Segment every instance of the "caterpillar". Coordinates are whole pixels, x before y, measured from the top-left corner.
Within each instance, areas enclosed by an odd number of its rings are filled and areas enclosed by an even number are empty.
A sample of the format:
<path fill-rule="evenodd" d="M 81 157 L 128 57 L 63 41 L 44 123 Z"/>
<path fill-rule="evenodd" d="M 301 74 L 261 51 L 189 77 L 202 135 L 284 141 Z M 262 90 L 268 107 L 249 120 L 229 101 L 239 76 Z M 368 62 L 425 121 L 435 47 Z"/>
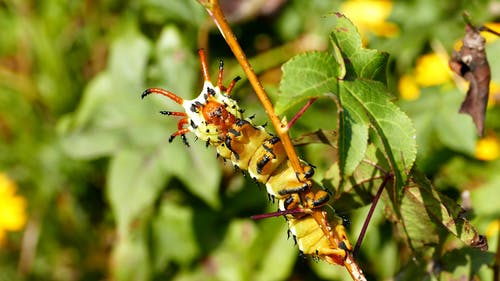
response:
<path fill-rule="evenodd" d="M 297 174 L 289 161 L 280 138 L 266 131 L 263 126 L 252 125 L 252 117 L 243 118 L 243 111 L 231 97 L 231 93 L 239 77 L 234 78 L 227 88 L 222 85 L 223 73 L 223 63 L 221 59 L 220 63 L 217 82 L 215 86 L 211 83 L 208 68 L 207 60 L 204 50 L 198 50 L 204 81 L 202 92 L 194 99 L 190 100 L 184 99 L 167 90 L 159 88 L 149 88 L 142 93 L 141 99 L 151 94 L 160 94 L 172 100 L 183 107 L 185 111 L 160 111 L 161 114 L 180 117 L 177 130 L 169 137 L 169 142 L 180 136 L 186 146 L 190 146 L 185 135 L 190 132 L 195 134 L 197 138 L 205 142 L 207 146 L 216 147 L 217 155 L 230 162 L 237 168 L 247 172 L 254 180 L 265 185 L 268 195 L 278 201 L 279 215 L 284 215 L 288 223 L 289 231 L 293 236 L 300 250 L 303 254 L 315 256 L 332 264 L 345 265 L 355 280 L 365 280 L 360 269 L 354 273 L 350 271 L 352 246 L 349 241 L 341 218 L 337 216 L 332 217 L 325 208 L 330 198 L 329 193 L 313 184 L 311 178 L 315 172 L 313 166 L 301 160 L 304 174 Z"/>

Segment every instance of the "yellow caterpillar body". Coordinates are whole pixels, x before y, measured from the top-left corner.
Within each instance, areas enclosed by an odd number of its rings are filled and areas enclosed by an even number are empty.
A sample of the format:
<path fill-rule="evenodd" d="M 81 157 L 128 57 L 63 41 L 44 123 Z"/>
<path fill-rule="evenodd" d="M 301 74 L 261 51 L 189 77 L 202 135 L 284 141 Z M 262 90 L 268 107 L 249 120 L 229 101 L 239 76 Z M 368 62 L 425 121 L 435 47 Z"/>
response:
<path fill-rule="evenodd" d="M 235 167 L 247 171 L 249 175 L 257 181 L 266 185 L 266 189 L 269 195 L 278 200 L 279 208 L 285 216 L 288 222 L 290 232 L 293 234 L 299 248 L 304 254 L 313 255 L 333 264 L 345 265 L 346 258 L 352 250 L 341 219 L 337 217 L 328 219 L 327 213 L 323 208 L 329 200 L 329 194 L 320 188 L 314 187 L 310 178 L 314 172 L 313 167 L 303 162 L 304 174 L 296 174 L 286 154 L 281 139 L 269 133 L 261 126 L 254 126 L 251 122 L 251 118 L 243 120 L 242 111 L 234 100 L 230 98 L 230 94 L 238 78 L 233 80 L 228 88 L 222 86 L 222 61 L 219 70 L 218 82 L 215 87 L 210 81 L 205 54 L 201 49 L 199 53 L 205 80 L 203 88 L 199 96 L 192 100 L 185 100 L 168 91 L 157 88 L 149 88 L 141 95 L 144 97 L 152 93 L 166 96 L 184 107 L 184 112 L 161 111 L 162 114 L 177 116 L 181 117 L 177 131 L 171 135 L 170 142 L 177 136 L 181 136 L 184 142 L 188 145 L 184 134 L 191 132 L 207 144 L 215 147 L 219 156 L 230 161 Z"/>

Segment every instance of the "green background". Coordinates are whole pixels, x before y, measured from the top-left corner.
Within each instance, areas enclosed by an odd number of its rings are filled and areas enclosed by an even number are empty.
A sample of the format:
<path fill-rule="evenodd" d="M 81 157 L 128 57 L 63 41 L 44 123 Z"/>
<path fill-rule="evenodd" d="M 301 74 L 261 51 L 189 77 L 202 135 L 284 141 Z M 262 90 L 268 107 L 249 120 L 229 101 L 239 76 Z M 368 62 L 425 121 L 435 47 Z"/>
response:
<path fill-rule="evenodd" d="M 176 104 L 160 97 L 152 97 L 141 101 L 140 94 L 146 88 L 154 86 L 164 87 L 184 98 L 198 96 L 201 80 L 196 48 L 207 48 L 213 78 L 221 58 L 226 62 L 225 82 L 243 73 L 201 6 L 195 0 L 89 1 L 56 1 L 0 1 L 0 169 L 16 181 L 21 195 L 27 198 L 29 220 L 24 232 L 9 234 L 7 247 L 0 249 L 0 280 L 348 280 L 344 269 L 301 256 L 291 240 L 286 239 L 286 224 L 281 217 L 252 221 L 250 215 L 275 211 L 264 189 L 215 158 L 215 151 L 190 137 L 191 147 L 187 148 L 178 140 L 168 144 L 168 137 L 176 128 L 176 120 L 159 115 L 158 110 L 180 110 Z M 395 277 L 399 280 L 412 280 L 416 275 L 431 280 L 451 280 L 464 276 L 492 280 L 491 266 L 498 241 L 498 229 L 490 231 L 499 217 L 500 160 L 485 162 L 474 158 L 475 130 L 466 116 L 457 114 L 464 93 L 452 87 L 432 87 L 423 90 L 420 100 L 396 102 L 411 118 L 417 130 L 417 165 L 439 190 L 470 209 L 467 214 L 480 233 L 489 235 L 490 252 L 484 253 L 467 247 L 452 238 L 438 248 L 441 260 L 430 259 L 419 261 L 405 246 L 394 226 L 385 218 L 383 205 L 378 207 L 362 247 L 358 261 L 370 280 L 382 280 Z M 286 1 L 270 14 L 259 10 L 259 1 L 233 1 L 228 16 L 243 48 L 272 98 L 276 98 L 281 77 L 280 66 L 305 48 L 327 49 L 333 27 L 328 15 L 339 9 L 341 1 Z M 398 77 L 412 69 L 417 58 L 440 44 L 450 53 L 455 42 L 463 36 L 462 12 L 467 9 L 476 23 L 499 20 L 489 1 L 440 1 L 395 1 L 390 20 L 401 28 L 398 37 L 385 38 L 367 34 L 369 47 L 387 52 L 391 55 L 387 76 L 390 89 L 396 98 Z M 320 99 L 292 128 L 292 137 L 320 129 L 332 129 L 333 104 Z M 256 113 L 255 124 L 264 124 L 268 119 L 244 78 L 233 92 L 248 115 Z M 299 148 L 300 156 L 317 165 L 317 174 L 324 174 L 333 161 L 324 157 L 324 148 L 312 145 Z M 366 207 L 341 212 L 351 223 L 349 230 L 351 242 L 355 241 L 367 212 Z M 487 46 L 493 78 L 500 82 L 500 40 Z M 486 133 L 497 134 L 500 130 L 500 107 L 494 106 L 487 111 Z M 297 110 L 297 105 L 284 113 L 290 119 Z"/>

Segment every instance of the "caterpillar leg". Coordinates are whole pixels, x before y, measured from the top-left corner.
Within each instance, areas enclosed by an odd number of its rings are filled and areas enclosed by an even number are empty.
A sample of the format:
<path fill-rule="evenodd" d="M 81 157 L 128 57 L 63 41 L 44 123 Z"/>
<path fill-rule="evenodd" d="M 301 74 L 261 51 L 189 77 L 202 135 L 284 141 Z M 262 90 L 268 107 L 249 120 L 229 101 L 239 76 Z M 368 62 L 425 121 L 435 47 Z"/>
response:
<path fill-rule="evenodd" d="M 308 193 L 304 197 L 304 201 L 298 193 L 293 193 L 288 197 L 280 201 L 280 210 L 290 212 L 294 210 L 302 210 L 302 213 L 307 214 L 305 213 L 311 212 L 315 209 L 319 208 L 327 204 L 330 199 L 330 195 L 325 191 L 319 190 L 315 192 L 313 191 L 306 192 Z"/>
<path fill-rule="evenodd" d="M 341 243 L 338 248 L 320 248 L 316 254 L 322 258 L 326 261 L 332 264 L 336 264 L 343 265 L 346 258 L 348 254 L 348 249 L 344 248 L 342 243 Z"/>
<path fill-rule="evenodd" d="M 311 178 L 314 174 L 314 170 L 313 166 L 309 165 L 302 165 L 304 171 L 305 172 L 301 174 L 297 173 L 296 172 L 296 176 L 299 181 L 304 181 Z"/>
<path fill-rule="evenodd" d="M 344 265 L 347 255 L 346 251 L 345 251 L 341 249 L 331 249 L 331 252 L 329 253 L 321 254 L 317 254 L 327 262 L 331 264 L 333 264 Z"/>
<path fill-rule="evenodd" d="M 288 198 L 279 201 L 280 206 L 278 207 L 282 210 L 287 211 L 298 209 L 300 209 L 301 204 L 301 200 L 299 195 L 295 193 L 296 194 L 291 194 Z"/>
<path fill-rule="evenodd" d="M 314 191 L 309 192 L 304 196 L 305 200 L 305 205 L 309 208 L 317 208 L 322 206 L 326 204 L 330 199 L 330 197 L 329 193 L 323 190 L 319 190 L 315 192 L 312 192 Z"/>

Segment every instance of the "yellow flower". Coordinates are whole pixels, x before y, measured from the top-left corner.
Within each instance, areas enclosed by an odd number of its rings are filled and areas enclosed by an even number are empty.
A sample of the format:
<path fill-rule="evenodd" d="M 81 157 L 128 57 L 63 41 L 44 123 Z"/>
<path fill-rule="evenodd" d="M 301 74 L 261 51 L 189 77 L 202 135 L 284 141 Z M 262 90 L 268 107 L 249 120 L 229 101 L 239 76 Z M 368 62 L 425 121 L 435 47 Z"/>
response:
<path fill-rule="evenodd" d="M 26 202 L 24 197 L 15 194 L 17 187 L 14 181 L 12 181 L 5 173 L 0 173 L 0 244 L 4 243 L 7 230 L 8 231 L 17 231 L 22 229 L 26 223 Z"/>
<path fill-rule="evenodd" d="M 407 100 L 415 100 L 419 98 L 420 94 L 420 90 L 415 80 L 412 76 L 408 75 L 403 75 L 400 79 L 398 83 L 398 87 L 399 93 L 401 98 Z"/>
<path fill-rule="evenodd" d="M 451 77 L 450 71 L 448 65 L 447 59 L 442 57 L 435 53 L 427 54 L 420 57 L 417 61 L 415 69 L 415 76 L 416 82 L 420 85 L 425 87 L 438 85 L 447 82 Z"/>
<path fill-rule="evenodd" d="M 500 155 L 500 145 L 498 139 L 493 135 L 489 135 L 477 141 L 475 155 L 477 159 L 486 161 L 493 160 L 497 159 Z"/>
<path fill-rule="evenodd" d="M 358 28 L 360 33 L 363 34 L 368 31 L 370 31 L 379 36 L 383 36 L 388 37 L 397 35 L 398 31 L 398 28 L 396 24 L 386 21 L 390 15 L 392 10 L 393 4 L 391 1 L 377 0 L 359 0 L 355 1 L 350 1 L 342 2 L 340 9 Z"/>
<path fill-rule="evenodd" d="M 491 237 L 493 237 L 497 235 L 498 231 L 500 231 L 500 220 L 493 220 L 488 226 L 486 232 L 486 236 Z"/>
<path fill-rule="evenodd" d="M 499 36 L 494 34 L 490 32 L 483 31 L 481 34 L 485 39 L 487 43 L 490 43 L 495 41 L 499 39 Z M 484 26 L 498 33 L 500 33 L 500 23 L 494 22 L 488 22 L 490 23 L 485 23 Z"/>
<path fill-rule="evenodd" d="M 489 91 L 488 108 L 489 108 L 500 102 L 500 84 L 495 81 L 492 80 L 490 83 L 489 87 Z"/>

